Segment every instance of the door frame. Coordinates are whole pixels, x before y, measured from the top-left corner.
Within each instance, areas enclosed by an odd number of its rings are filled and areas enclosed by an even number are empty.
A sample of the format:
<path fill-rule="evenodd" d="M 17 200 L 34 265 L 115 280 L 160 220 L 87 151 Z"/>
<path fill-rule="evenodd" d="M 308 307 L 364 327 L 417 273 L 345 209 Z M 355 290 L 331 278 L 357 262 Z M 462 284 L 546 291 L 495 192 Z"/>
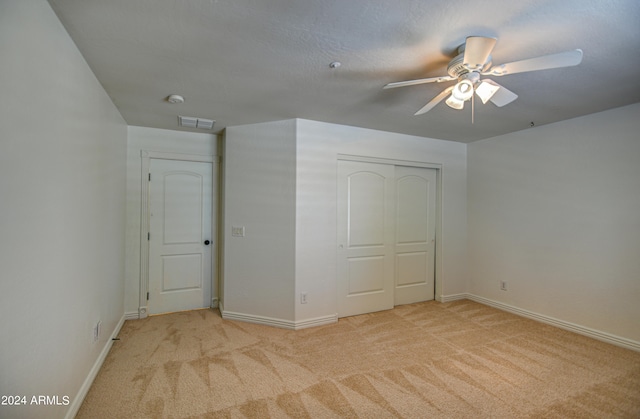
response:
<path fill-rule="evenodd" d="M 442 302 L 442 254 L 442 189 L 443 165 L 439 163 L 434 163 L 415 161 L 391 159 L 367 156 L 342 154 L 337 154 L 337 160 L 342 160 L 371 163 L 378 163 L 399 166 L 434 169 L 436 170 L 436 203 L 435 248 L 434 297 L 436 301 Z"/>
<path fill-rule="evenodd" d="M 218 241 L 218 192 L 219 167 L 220 157 L 215 155 L 203 155 L 141 150 L 141 212 L 140 235 L 140 261 L 139 300 L 138 317 L 142 319 L 148 316 L 147 296 L 149 289 L 149 240 L 150 224 L 149 201 L 150 195 L 149 180 L 151 159 L 156 159 L 199 162 L 212 163 L 212 205 L 211 236 L 212 247 L 211 270 L 212 275 L 211 292 L 211 307 L 217 306 L 218 299 L 217 295 L 218 283 L 218 254 L 219 250 Z"/>

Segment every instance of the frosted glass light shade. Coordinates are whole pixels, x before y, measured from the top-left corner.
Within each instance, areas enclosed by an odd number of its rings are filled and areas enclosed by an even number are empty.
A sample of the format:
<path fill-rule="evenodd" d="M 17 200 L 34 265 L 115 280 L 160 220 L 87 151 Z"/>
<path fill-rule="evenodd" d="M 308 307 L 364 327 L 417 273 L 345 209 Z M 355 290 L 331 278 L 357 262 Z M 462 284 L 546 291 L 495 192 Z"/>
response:
<path fill-rule="evenodd" d="M 463 109 L 464 105 L 464 100 L 461 100 L 457 98 L 452 94 L 446 101 L 445 103 L 452 108 L 460 110 Z"/>
<path fill-rule="evenodd" d="M 456 99 L 461 101 L 465 101 L 471 98 L 473 94 L 474 90 L 472 81 L 467 80 L 462 80 L 454 86 L 452 94 Z"/>
<path fill-rule="evenodd" d="M 486 104 L 500 88 L 500 86 L 496 84 L 489 80 L 483 80 L 480 84 L 476 89 L 476 93 L 481 100 L 483 104 Z"/>

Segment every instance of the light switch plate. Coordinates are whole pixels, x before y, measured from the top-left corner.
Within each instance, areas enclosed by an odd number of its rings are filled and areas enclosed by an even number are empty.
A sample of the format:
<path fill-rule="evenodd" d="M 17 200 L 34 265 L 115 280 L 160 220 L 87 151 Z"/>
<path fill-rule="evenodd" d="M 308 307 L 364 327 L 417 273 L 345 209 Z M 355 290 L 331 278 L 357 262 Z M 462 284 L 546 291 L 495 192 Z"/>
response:
<path fill-rule="evenodd" d="M 231 231 L 233 237 L 245 237 L 245 227 L 243 226 L 232 226 Z"/>

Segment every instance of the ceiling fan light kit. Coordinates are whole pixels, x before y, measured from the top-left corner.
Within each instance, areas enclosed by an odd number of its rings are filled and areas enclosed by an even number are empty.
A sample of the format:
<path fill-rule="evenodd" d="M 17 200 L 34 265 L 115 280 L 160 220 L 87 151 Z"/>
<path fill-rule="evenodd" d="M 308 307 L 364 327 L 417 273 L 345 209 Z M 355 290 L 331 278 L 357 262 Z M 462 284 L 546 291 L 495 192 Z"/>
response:
<path fill-rule="evenodd" d="M 458 55 L 451 60 L 447 68 L 448 76 L 444 76 L 390 83 L 383 87 L 387 89 L 429 83 L 436 83 L 452 81 L 458 81 L 455 85 L 446 89 L 434 98 L 414 115 L 418 115 L 428 112 L 440 102 L 446 98 L 445 103 L 453 109 L 463 109 L 465 101 L 472 99 L 474 93 L 481 99 L 483 104 L 490 101 L 500 108 L 515 100 L 519 96 L 490 79 L 481 79 L 481 76 L 501 76 L 526 72 L 573 66 L 580 64 L 582 60 L 583 52 L 579 49 L 522 60 L 493 66 L 491 54 L 498 39 L 490 37 L 472 36 L 466 38 L 465 43 L 458 48 Z"/>

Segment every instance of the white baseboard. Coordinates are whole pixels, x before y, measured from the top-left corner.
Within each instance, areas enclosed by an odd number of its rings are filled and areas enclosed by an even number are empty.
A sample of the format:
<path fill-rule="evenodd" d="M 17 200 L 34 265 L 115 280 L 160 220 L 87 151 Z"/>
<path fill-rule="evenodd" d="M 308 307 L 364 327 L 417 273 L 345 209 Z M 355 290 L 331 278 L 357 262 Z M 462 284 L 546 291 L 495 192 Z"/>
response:
<path fill-rule="evenodd" d="M 104 362 L 113 344 L 113 339 L 117 337 L 125 321 L 126 314 L 121 317 L 121 318 L 110 337 L 107 340 L 104 347 L 78 392 L 70 404 L 65 419 L 73 419 L 77 414 L 93 382 Z"/>
<path fill-rule="evenodd" d="M 311 327 L 336 323 L 338 319 L 337 314 L 298 321 L 293 321 L 273 318 L 264 316 L 260 316 L 234 312 L 226 311 L 220 304 L 220 311 L 223 319 L 230 320 L 235 320 L 264 325 L 287 329 L 290 330 L 298 330 Z"/>
<path fill-rule="evenodd" d="M 530 311 L 489 299 L 472 294 L 465 294 L 467 299 L 524 317 L 538 321 L 589 337 L 618 346 L 637 351 L 640 351 L 640 342 L 635 341 L 600 331 L 555 318 Z"/>
<path fill-rule="evenodd" d="M 141 317 L 139 317 L 139 313 L 137 311 L 135 312 L 125 312 L 124 315 L 124 319 L 127 320 L 137 320 Z"/>
<path fill-rule="evenodd" d="M 436 300 L 443 303 L 460 300 L 468 298 L 468 294 L 464 293 L 459 293 L 461 294 L 441 295 L 435 299 Z"/>
<path fill-rule="evenodd" d="M 313 327 L 337 323 L 338 319 L 337 313 L 333 314 L 334 315 L 325 316 L 303 320 L 295 322 L 295 326 L 294 330 L 298 330 Z"/>
<path fill-rule="evenodd" d="M 221 314 L 223 319 L 230 320 L 236 320 L 245 322 L 265 325 L 288 329 L 293 330 L 293 321 L 279 319 L 263 316 L 252 315 L 248 314 L 233 312 L 221 309 Z"/>

